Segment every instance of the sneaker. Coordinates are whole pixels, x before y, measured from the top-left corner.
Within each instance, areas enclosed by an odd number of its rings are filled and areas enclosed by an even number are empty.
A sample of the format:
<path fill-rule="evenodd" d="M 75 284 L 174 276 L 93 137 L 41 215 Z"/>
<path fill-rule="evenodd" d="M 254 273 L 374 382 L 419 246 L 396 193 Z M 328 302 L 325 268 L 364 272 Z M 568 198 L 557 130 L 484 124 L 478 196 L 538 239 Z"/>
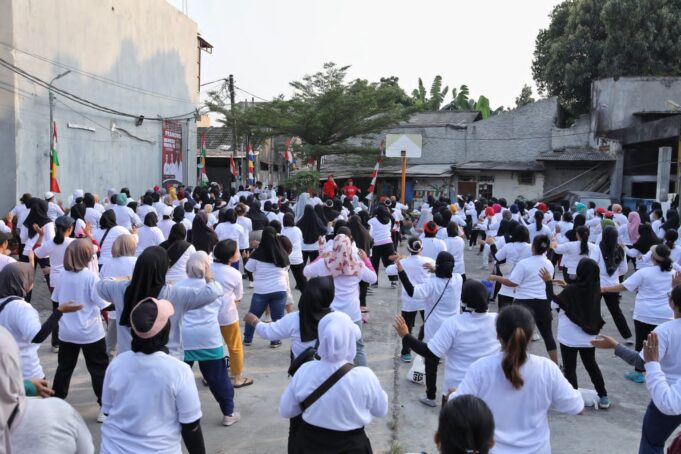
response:
<path fill-rule="evenodd" d="M 402 354 L 400 358 L 400 360 L 404 363 L 411 363 L 412 361 L 412 355 L 409 353 L 405 354 Z"/>
<path fill-rule="evenodd" d="M 252 281 L 250 281 L 248 285 L 249 288 L 254 288 L 254 282 Z"/>
<path fill-rule="evenodd" d="M 376 283 L 372 284 L 371 284 L 369 288 L 372 289 L 376 289 L 378 288 L 378 284 Z"/>
<path fill-rule="evenodd" d="M 99 414 L 96 420 L 98 424 L 99 423 L 102 423 L 106 421 L 107 419 L 107 415 L 104 414 L 103 411 L 100 410 Z"/>
<path fill-rule="evenodd" d="M 208 382 L 203 378 L 201 379 L 203 386 L 207 387 L 208 386 Z"/>
<path fill-rule="evenodd" d="M 278 348 L 282 345 L 281 341 L 275 341 L 270 343 L 270 348 L 274 348 L 272 349 Z"/>
<path fill-rule="evenodd" d="M 437 407 L 437 402 L 433 399 L 428 399 L 427 397 L 423 397 L 419 399 L 419 402 L 427 406 L 432 407 Z"/>
<path fill-rule="evenodd" d="M 396 282 L 391 282 L 391 288 L 393 288 L 393 289 L 398 287 L 398 283 Z"/>
<path fill-rule="evenodd" d="M 541 340 L 541 336 L 536 332 L 534 332 L 531 340 L 534 342 Z"/>
<path fill-rule="evenodd" d="M 59 346 L 52 346 L 51 348 L 51 352 L 54 353 L 58 353 L 59 351 Z"/>
<path fill-rule="evenodd" d="M 472 246 L 468 246 L 467 249 L 468 251 L 472 251 L 473 249 L 473 247 Z"/>
<path fill-rule="evenodd" d="M 603 409 L 607 409 L 609 408 L 611 404 L 608 397 L 607 396 L 603 396 L 601 397 L 600 397 L 598 405 L 599 405 L 599 408 Z"/>
<path fill-rule="evenodd" d="M 631 337 L 624 340 L 625 345 L 630 346 L 634 345 L 634 342 Z"/>
<path fill-rule="evenodd" d="M 240 414 L 237 412 L 233 412 L 233 414 L 224 416 L 222 424 L 228 427 L 234 424 L 240 420 Z"/>
<path fill-rule="evenodd" d="M 645 383 L 645 377 L 641 372 L 635 371 L 625 373 L 624 378 L 633 382 L 641 384 L 641 383 Z"/>
<path fill-rule="evenodd" d="M 245 339 L 242 343 L 243 346 L 250 346 L 252 345 L 252 341 L 245 341 Z"/>

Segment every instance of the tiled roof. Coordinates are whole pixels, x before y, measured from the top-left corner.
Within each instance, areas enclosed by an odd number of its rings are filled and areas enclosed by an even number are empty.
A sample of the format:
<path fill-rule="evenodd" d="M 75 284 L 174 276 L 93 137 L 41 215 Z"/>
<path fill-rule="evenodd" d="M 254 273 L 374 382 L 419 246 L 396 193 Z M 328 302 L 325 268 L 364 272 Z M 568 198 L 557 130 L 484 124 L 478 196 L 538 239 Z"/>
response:
<path fill-rule="evenodd" d="M 566 150 L 564 151 L 554 151 L 537 158 L 537 161 L 614 161 L 616 158 L 608 153 L 595 150 Z"/>

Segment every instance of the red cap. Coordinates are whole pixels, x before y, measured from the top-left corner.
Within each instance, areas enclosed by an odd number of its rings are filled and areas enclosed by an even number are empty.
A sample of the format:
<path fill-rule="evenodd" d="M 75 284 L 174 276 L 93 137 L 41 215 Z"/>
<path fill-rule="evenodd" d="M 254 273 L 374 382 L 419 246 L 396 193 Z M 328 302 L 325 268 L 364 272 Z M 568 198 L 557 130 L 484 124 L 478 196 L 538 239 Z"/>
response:
<path fill-rule="evenodd" d="M 495 212 L 495 210 L 491 207 L 487 207 L 485 210 L 485 215 L 488 216 L 494 216 Z"/>
<path fill-rule="evenodd" d="M 613 217 L 613 212 L 611 211 L 606 211 L 605 213 L 605 217 L 609 219 L 612 219 Z"/>
<path fill-rule="evenodd" d="M 153 188 L 153 191 L 156 192 L 160 190 L 160 187 L 157 185 L 156 184 Z"/>
<path fill-rule="evenodd" d="M 602 207 L 598 207 L 596 210 L 596 212 L 600 214 L 604 214 L 606 213 L 606 209 Z"/>
<path fill-rule="evenodd" d="M 424 231 L 429 234 L 434 234 L 438 231 L 437 226 L 433 221 L 428 221 L 424 226 Z"/>

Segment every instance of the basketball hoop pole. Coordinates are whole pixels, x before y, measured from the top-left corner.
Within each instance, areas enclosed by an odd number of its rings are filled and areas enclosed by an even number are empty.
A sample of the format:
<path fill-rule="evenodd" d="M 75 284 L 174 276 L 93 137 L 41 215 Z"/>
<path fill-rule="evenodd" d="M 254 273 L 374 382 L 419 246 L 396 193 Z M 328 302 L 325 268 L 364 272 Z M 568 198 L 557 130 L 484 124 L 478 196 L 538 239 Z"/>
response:
<path fill-rule="evenodd" d="M 401 192 L 400 203 L 403 204 L 405 203 L 406 181 L 406 150 L 402 150 L 401 153 L 402 159 L 402 163 L 401 186 Z"/>

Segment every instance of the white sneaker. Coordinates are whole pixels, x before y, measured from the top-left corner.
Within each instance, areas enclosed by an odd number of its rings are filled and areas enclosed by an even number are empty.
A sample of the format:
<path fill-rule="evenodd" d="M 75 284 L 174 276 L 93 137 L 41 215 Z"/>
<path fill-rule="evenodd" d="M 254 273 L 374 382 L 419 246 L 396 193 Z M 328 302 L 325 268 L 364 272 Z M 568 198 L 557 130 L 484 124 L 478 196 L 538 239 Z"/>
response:
<path fill-rule="evenodd" d="M 248 285 L 249 288 L 254 288 L 254 282 L 252 281 L 250 281 Z"/>
<path fill-rule="evenodd" d="M 52 346 L 51 348 L 51 352 L 54 353 L 58 353 L 59 351 L 59 346 Z"/>
<path fill-rule="evenodd" d="M 233 414 L 231 415 L 224 416 L 222 424 L 228 427 L 234 424 L 240 420 L 240 414 L 237 412 L 233 412 Z"/>
<path fill-rule="evenodd" d="M 531 340 L 534 342 L 541 340 L 541 336 L 536 332 L 534 332 Z"/>
<path fill-rule="evenodd" d="M 99 423 L 102 423 L 106 421 L 107 419 L 107 415 L 104 414 L 103 411 L 100 410 L 99 414 L 96 420 L 98 424 Z"/>
<path fill-rule="evenodd" d="M 428 399 L 427 397 L 423 397 L 419 399 L 419 402 L 429 407 L 437 407 L 437 404 L 435 400 L 433 399 Z"/>

